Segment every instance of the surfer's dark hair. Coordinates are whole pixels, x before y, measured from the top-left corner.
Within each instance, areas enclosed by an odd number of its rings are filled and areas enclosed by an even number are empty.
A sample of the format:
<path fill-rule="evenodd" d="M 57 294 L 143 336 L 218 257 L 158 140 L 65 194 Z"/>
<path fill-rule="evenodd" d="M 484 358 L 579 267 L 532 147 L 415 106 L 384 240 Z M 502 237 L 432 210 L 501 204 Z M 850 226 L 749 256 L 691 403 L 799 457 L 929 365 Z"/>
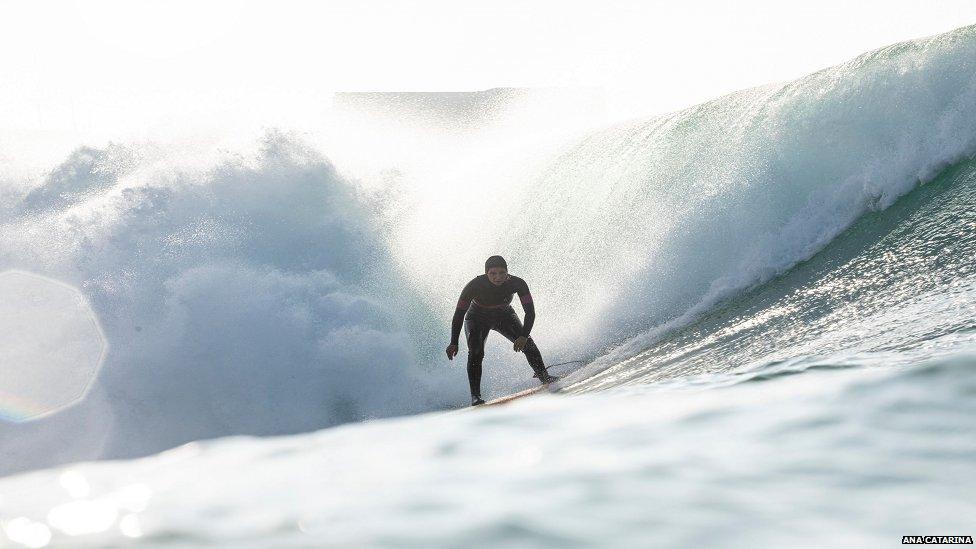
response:
<path fill-rule="evenodd" d="M 488 270 L 493 267 L 504 267 L 507 271 L 507 264 L 504 258 L 498 255 L 493 255 L 486 260 L 485 265 L 485 272 L 487 273 Z"/>

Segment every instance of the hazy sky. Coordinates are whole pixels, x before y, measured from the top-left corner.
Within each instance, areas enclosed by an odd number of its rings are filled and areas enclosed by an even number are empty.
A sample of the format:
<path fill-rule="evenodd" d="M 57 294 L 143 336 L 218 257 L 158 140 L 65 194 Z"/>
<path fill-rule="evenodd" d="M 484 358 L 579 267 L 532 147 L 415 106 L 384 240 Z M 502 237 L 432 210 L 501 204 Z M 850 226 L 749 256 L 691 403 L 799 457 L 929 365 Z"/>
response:
<path fill-rule="evenodd" d="M 889 43 L 976 23 L 976 2 L 969 0 L 816 1 L 807 3 L 758 0 L 728 2 L 678 1 L 601 2 L 531 1 L 276 1 L 133 0 L 44 2 L 0 1 L 0 124 L 22 131 L 72 131 L 82 133 L 182 118 L 204 119 L 216 111 L 290 119 L 313 116 L 334 90 L 409 91 L 474 90 L 502 86 L 596 86 L 626 90 L 650 112 L 668 111 L 744 87 L 793 78 Z"/>

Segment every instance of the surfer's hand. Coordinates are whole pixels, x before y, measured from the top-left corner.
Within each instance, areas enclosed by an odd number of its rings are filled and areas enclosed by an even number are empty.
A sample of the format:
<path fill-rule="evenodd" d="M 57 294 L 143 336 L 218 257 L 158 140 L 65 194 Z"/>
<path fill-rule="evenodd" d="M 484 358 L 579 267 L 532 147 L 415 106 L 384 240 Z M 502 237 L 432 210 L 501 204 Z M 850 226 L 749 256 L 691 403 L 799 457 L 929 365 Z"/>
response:
<path fill-rule="evenodd" d="M 447 356 L 449 360 L 453 360 L 453 357 L 457 355 L 458 351 L 458 345 L 450 344 L 446 349 Z"/>
<path fill-rule="evenodd" d="M 522 352 L 525 347 L 527 343 L 527 337 L 522 336 L 517 338 L 514 343 L 514 348 L 513 346 L 515 352 Z"/>

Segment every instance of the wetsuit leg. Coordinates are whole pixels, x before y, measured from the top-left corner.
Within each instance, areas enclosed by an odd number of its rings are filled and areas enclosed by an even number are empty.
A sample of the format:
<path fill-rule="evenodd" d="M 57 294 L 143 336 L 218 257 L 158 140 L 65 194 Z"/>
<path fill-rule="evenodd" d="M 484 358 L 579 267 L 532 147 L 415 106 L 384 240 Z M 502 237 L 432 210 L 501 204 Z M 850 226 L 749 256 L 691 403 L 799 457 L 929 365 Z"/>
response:
<path fill-rule="evenodd" d="M 499 318 L 492 327 L 509 340 L 513 342 L 522 334 L 523 326 L 513 308 L 509 307 L 508 311 Z M 539 378 L 544 380 L 547 375 L 541 353 L 531 337 L 527 341 L 523 351 L 530 366 Z"/>
<path fill-rule="evenodd" d="M 471 395 L 481 397 L 482 364 L 485 353 L 484 348 L 485 340 L 491 328 L 491 322 L 477 315 L 468 314 L 465 318 L 464 327 L 468 349 L 467 370 Z"/>

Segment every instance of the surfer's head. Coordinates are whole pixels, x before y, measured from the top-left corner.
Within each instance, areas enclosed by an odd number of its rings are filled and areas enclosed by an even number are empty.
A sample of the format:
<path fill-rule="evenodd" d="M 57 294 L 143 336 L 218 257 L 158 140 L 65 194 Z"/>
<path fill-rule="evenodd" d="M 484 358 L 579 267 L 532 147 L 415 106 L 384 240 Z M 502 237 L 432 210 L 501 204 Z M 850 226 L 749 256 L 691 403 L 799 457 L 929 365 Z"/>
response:
<path fill-rule="evenodd" d="M 509 277 L 507 270 L 507 264 L 505 259 L 497 255 L 495 255 L 488 258 L 485 263 L 485 272 L 490 282 L 495 285 L 502 285 Z"/>

